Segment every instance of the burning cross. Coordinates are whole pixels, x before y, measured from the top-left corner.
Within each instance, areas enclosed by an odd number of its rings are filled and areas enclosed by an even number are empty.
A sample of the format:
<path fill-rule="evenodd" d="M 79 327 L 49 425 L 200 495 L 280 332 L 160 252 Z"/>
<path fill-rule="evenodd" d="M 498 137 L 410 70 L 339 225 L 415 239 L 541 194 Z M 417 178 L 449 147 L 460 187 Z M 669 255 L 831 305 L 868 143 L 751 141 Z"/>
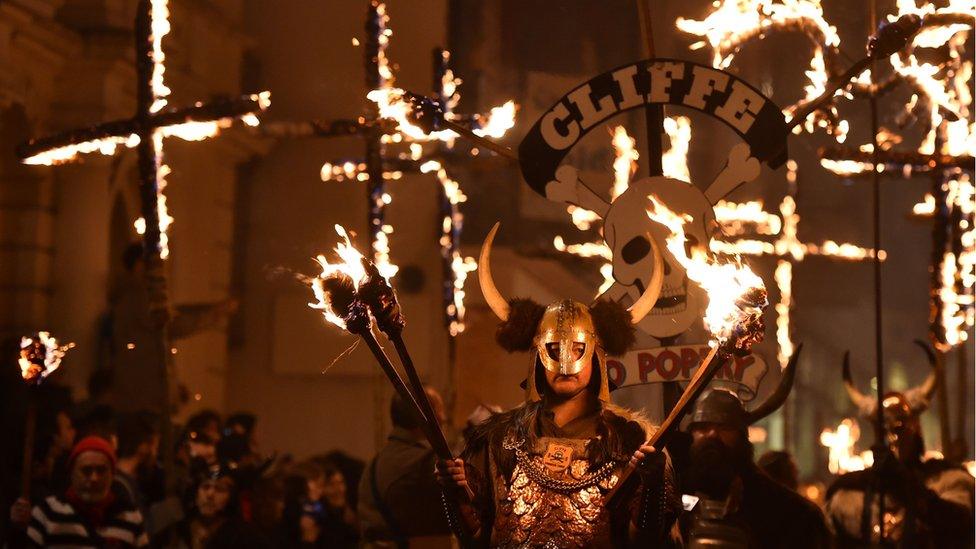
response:
<path fill-rule="evenodd" d="M 270 92 L 265 92 L 234 98 L 225 98 L 184 108 L 166 109 L 170 92 L 164 81 L 165 66 L 162 40 L 170 31 L 168 0 L 139 0 L 134 26 L 137 104 L 134 116 L 33 140 L 19 147 L 17 153 L 24 163 L 46 165 L 65 163 L 76 159 L 79 154 L 96 153 L 113 156 L 121 145 L 128 148 L 137 147 L 144 249 L 146 261 L 146 279 L 149 291 L 150 308 L 161 343 L 159 347 L 161 365 L 168 374 L 171 357 L 168 333 L 169 308 L 163 261 L 169 254 L 167 231 L 173 220 L 167 210 L 165 193 L 166 177 L 171 171 L 163 160 L 163 141 L 165 137 L 177 137 L 190 141 L 198 141 L 214 136 L 238 119 L 253 126 L 258 124 L 257 114 L 270 106 Z M 173 446 L 170 434 L 170 421 L 164 423 L 163 454 L 167 471 L 171 471 Z M 162 409 L 171 411 L 169 399 L 171 391 L 166 390 Z M 172 376 L 164 375 L 167 382 L 172 383 Z"/>
<path fill-rule="evenodd" d="M 443 288 L 445 323 L 452 337 L 464 330 L 464 285 L 467 275 L 476 268 L 475 259 L 461 256 L 459 242 L 463 219 L 458 205 L 466 200 L 458 182 L 449 175 L 444 164 L 471 160 L 453 150 L 456 134 L 450 131 L 427 133 L 407 120 L 405 107 L 395 98 L 402 92 L 393 87 L 394 77 L 386 51 L 392 31 L 387 25 L 389 19 L 385 3 L 375 0 L 369 4 L 365 26 L 364 61 L 372 115 L 352 120 L 295 124 L 271 124 L 264 126 L 265 133 L 276 136 L 304 136 L 329 137 L 357 135 L 363 138 L 365 145 L 364 157 L 324 162 L 320 172 L 322 181 L 358 180 L 367 183 L 369 233 L 374 262 L 384 276 L 392 277 L 399 268 L 390 261 L 389 237 L 394 228 L 385 221 L 385 213 L 393 198 L 386 190 L 386 181 L 401 179 L 404 173 L 432 173 L 438 178 L 440 211 L 442 219 L 440 242 L 444 277 Z M 434 50 L 435 92 L 452 119 L 464 122 L 481 134 L 500 137 L 514 125 L 515 106 L 513 101 L 492 109 L 489 115 L 463 115 L 454 113 L 453 108 L 460 98 L 457 89 L 460 81 L 450 68 L 448 51 Z M 391 154 L 387 145 L 409 143 L 409 153 Z M 423 144 L 433 142 L 439 146 L 433 153 L 424 150 Z"/>
<path fill-rule="evenodd" d="M 914 209 L 915 215 L 934 217 L 930 290 L 930 337 L 943 352 L 966 340 L 974 322 L 974 285 L 976 281 L 976 222 L 974 218 L 972 170 L 976 138 L 972 116 L 972 64 L 964 50 L 973 27 L 972 1 L 950 0 L 941 9 L 928 2 L 919 8 L 914 0 L 898 0 L 895 13 L 888 17 L 889 26 L 896 27 L 921 19 L 907 44 L 898 44 L 886 58 L 892 74 L 873 83 L 870 73 L 861 74 L 847 93 L 839 91 L 818 110 L 817 125 L 826 128 L 843 144 L 849 124 L 838 116 L 834 102 L 837 97 L 877 97 L 905 87 L 913 94 L 899 125 L 918 121 L 927 135 L 916 151 L 897 151 L 892 148 L 902 137 L 882 128 L 872 143 L 858 148 L 837 146 L 820 149 L 822 166 L 842 176 L 869 174 L 875 169 L 881 174 L 909 177 L 916 172 L 932 174 L 931 192 Z M 712 12 L 701 21 L 679 19 L 677 28 L 705 39 L 692 47 L 711 46 L 714 66 L 727 67 L 744 43 L 777 32 L 799 32 L 808 37 L 814 46 L 804 101 L 808 101 L 838 72 L 840 42 L 835 28 L 828 23 L 818 2 L 804 0 L 776 5 L 767 0 L 747 0 L 718 2 Z M 939 52 L 941 63 L 920 62 L 914 53 L 917 47 Z M 804 127 L 812 131 L 813 123 Z"/>
<path fill-rule="evenodd" d="M 33 140 L 18 147 L 17 153 L 24 163 L 47 165 L 65 163 L 76 159 L 79 154 L 98 152 L 105 155 L 115 155 L 119 145 L 129 148 L 136 147 L 139 155 L 140 191 L 142 202 L 146 257 L 164 259 L 169 255 L 167 231 L 173 220 L 168 213 L 165 199 L 166 176 L 170 171 L 163 161 L 163 137 L 177 137 L 190 141 L 200 141 L 214 136 L 238 119 L 253 127 L 259 123 L 256 114 L 270 106 L 270 91 L 234 98 L 220 98 L 208 103 L 197 103 L 190 107 L 164 110 L 171 90 L 164 84 L 165 58 L 161 41 L 170 30 L 168 0 L 139 0 L 135 24 L 137 109 L 132 118 L 107 122 L 86 128 L 72 130 Z"/>

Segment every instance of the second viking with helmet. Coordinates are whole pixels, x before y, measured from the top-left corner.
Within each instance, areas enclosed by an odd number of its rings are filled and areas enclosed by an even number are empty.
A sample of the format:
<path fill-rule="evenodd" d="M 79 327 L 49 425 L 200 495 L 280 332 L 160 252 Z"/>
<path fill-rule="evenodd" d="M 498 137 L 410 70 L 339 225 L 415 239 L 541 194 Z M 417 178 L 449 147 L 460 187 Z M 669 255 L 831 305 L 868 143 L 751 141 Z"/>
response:
<path fill-rule="evenodd" d="M 490 272 L 490 251 L 497 224 L 482 247 L 479 272 L 481 288 L 489 305 L 501 321 L 495 339 L 509 352 L 528 351 L 531 356 L 524 386 L 525 402 L 511 411 L 495 415 L 480 426 L 469 440 L 461 459 L 438 464 L 444 485 L 467 493 L 454 525 L 477 546 L 506 547 L 622 547 L 634 542 L 655 544 L 669 538 L 680 506 L 669 458 L 643 445 L 653 428 L 639 414 L 611 405 L 610 392 L 613 388 L 607 372 L 606 356 L 625 353 L 634 342 L 634 325 L 651 309 L 660 291 L 662 270 L 660 251 L 655 247 L 655 274 L 645 294 L 628 310 L 615 303 L 601 301 L 591 306 L 565 299 L 544 306 L 527 299 L 504 300 L 496 288 Z M 640 485 L 626 501 L 610 510 L 603 499 L 629 461 L 639 464 Z"/>

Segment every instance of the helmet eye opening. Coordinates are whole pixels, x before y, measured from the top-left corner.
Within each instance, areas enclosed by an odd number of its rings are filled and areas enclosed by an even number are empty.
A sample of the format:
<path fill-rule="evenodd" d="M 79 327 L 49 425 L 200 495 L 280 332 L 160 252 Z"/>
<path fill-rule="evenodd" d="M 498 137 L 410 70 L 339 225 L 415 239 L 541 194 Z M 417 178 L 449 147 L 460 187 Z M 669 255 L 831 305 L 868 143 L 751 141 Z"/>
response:
<path fill-rule="evenodd" d="M 545 348 L 548 356 L 551 360 L 558 361 L 560 360 L 561 343 L 557 342 L 545 343 Z M 571 349 L 573 360 L 579 360 L 584 356 L 586 349 L 586 342 L 572 342 Z"/>
<path fill-rule="evenodd" d="M 572 354 L 574 360 L 578 360 L 582 358 L 585 352 L 586 348 L 586 343 L 582 342 L 573 342 L 572 347 Z"/>
<path fill-rule="evenodd" d="M 549 358 L 555 361 L 559 361 L 560 357 L 560 344 L 561 343 L 557 342 L 546 343 L 545 347 Z"/>

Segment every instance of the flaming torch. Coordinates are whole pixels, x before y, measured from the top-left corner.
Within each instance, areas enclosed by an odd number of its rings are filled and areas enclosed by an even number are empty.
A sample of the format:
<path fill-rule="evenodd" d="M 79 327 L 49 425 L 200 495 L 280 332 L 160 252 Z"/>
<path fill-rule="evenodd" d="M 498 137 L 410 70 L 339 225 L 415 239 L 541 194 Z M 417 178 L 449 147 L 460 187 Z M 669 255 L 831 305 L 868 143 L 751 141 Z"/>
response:
<path fill-rule="evenodd" d="M 762 317 L 768 302 L 764 283 L 754 272 L 736 259 L 720 260 L 709 258 L 707 250 L 693 247 L 689 258 L 683 226 L 693 218 L 670 211 L 656 196 L 651 195 L 648 216 L 669 229 L 670 234 L 666 239 L 666 246 L 676 260 L 686 269 L 689 279 L 699 284 L 709 297 L 704 319 L 705 326 L 712 335 L 711 350 L 700 365 L 679 399 L 659 428 L 646 443 L 659 451 L 663 449 L 669 436 L 679 425 L 681 420 L 723 364 L 734 355 L 747 355 L 752 346 L 762 340 L 765 326 Z M 611 505 L 637 467 L 628 464 L 613 489 L 607 494 L 606 501 Z"/>
<path fill-rule="evenodd" d="M 22 474 L 21 497 L 29 500 L 30 493 L 31 475 L 36 417 L 36 403 L 34 399 L 34 390 L 51 374 L 58 368 L 67 350 L 74 347 L 73 343 L 62 345 L 46 331 L 42 331 L 21 338 L 18 362 L 23 380 L 28 388 L 28 406 L 25 424 L 24 445 L 22 467 Z"/>
<path fill-rule="evenodd" d="M 386 94 L 387 108 L 381 108 L 380 115 L 396 119 L 399 124 L 398 128 L 402 130 L 416 126 L 423 135 L 441 135 L 445 132 L 451 132 L 465 137 L 479 147 L 483 147 L 511 160 L 517 160 L 517 153 L 506 146 L 497 143 L 486 137 L 487 135 L 498 136 L 500 132 L 489 130 L 492 126 L 491 121 L 481 130 L 474 130 L 448 118 L 445 113 L 444 105 L 436 99 L 400 89 L 393 89 Z M 510 102 L 497 110 L 500 119 L 507 120 L 511 119 L 507 113 L 514 112 L 515 104 Z"/>
<path fill-rule="evenodd" d="M 322 267 L 322 273 L 309 282 L 318 302 L 308 304 L 313 308 L 322 310 L 326 320 L 348 332 L 358 335 L 364 340 L 400 397 L 412 406 L 420 421 L 421 428 L 439 460 L 453 460 L 453 455 L 404 343 L 402 333 L 405 323 L 394 289 L 376 266 L 352 246 L 344 229 L 336 224 L 336 231 L 343 239 L 334 250 L 341 260 L 332 264 L 322 254 L 316 258 Z M 372 332 L 374 318 L 378 328 L 393 342 L 411 385 L 406 384 Z M 460 512 L 457 500 L 445 500 L 446 511 L 453 517 L 458 517 Z M 466 547 L 468 542 L 466 532 L 460 530 L 456 532 Z M 466 497 L 470 500 L 474 495 L 469 491 L 465 493 L 454 493 L 453 497 Z"/>
<path fill-rule="evenodd" d="M 336 224 L 336 231 L 343 239 L 334 250 L 341 260 L 333 264 L 323 255 L 317 257 L 323 273 L 311 280 L 310 284 L 317 301 L 308 305 L 322 311 L 327 321 L 350 333 L 360 336 L 370 349 L 399 396 L 413 407 L 421 421 L 421 429 L 440 460 L 452 460 L 453 456 L 402 339 L 402 333 L 405 323 L 393 288 L 375 265 L 353 247 L 344 228 Z M 394 344 L 410 382 L 408 387 L 372 332 L 374 318 L 378 327 Z"/>

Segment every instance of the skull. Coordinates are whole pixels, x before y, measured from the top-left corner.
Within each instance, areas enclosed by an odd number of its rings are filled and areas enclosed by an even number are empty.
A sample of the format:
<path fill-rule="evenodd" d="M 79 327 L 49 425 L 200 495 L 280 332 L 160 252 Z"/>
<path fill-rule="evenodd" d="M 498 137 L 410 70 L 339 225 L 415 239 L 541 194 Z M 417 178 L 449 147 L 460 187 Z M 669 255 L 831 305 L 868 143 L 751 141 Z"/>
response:
<path fill-rule="evenodd" d="M 654 194 L 670 209 L 693 216 L 693 221 L 683 226 L 689 246 L 706 245 L 709 240 L 709 228 L 714 222 L 714 213 L 711 205 L 703 193 L 695 186 L 682 181 L 661 176 L 655 176 L 636 181 L 612 203 L 604 221 L 604 238 L 613 253 L 613 277 L 617 283 L 604 295 L 617 301 L 628 295 L 628 301 L 638 299 L 653 273 L 653 260 L 647 234 L 655 238 L 664 256 L 665 277 L 660 295 L 653 309 L 637 326 L 640 330 L 656 338 L 670 337 L 686 332 L 696 319 L 700 319 L 705 306 L 704 292 L 695 284 L 690 284 L 685 270 L 667 250 L 665 240 L 669 233 L 665 227 L 651 220 L 645 212 L 650 204 L 648 196 Z"/>

